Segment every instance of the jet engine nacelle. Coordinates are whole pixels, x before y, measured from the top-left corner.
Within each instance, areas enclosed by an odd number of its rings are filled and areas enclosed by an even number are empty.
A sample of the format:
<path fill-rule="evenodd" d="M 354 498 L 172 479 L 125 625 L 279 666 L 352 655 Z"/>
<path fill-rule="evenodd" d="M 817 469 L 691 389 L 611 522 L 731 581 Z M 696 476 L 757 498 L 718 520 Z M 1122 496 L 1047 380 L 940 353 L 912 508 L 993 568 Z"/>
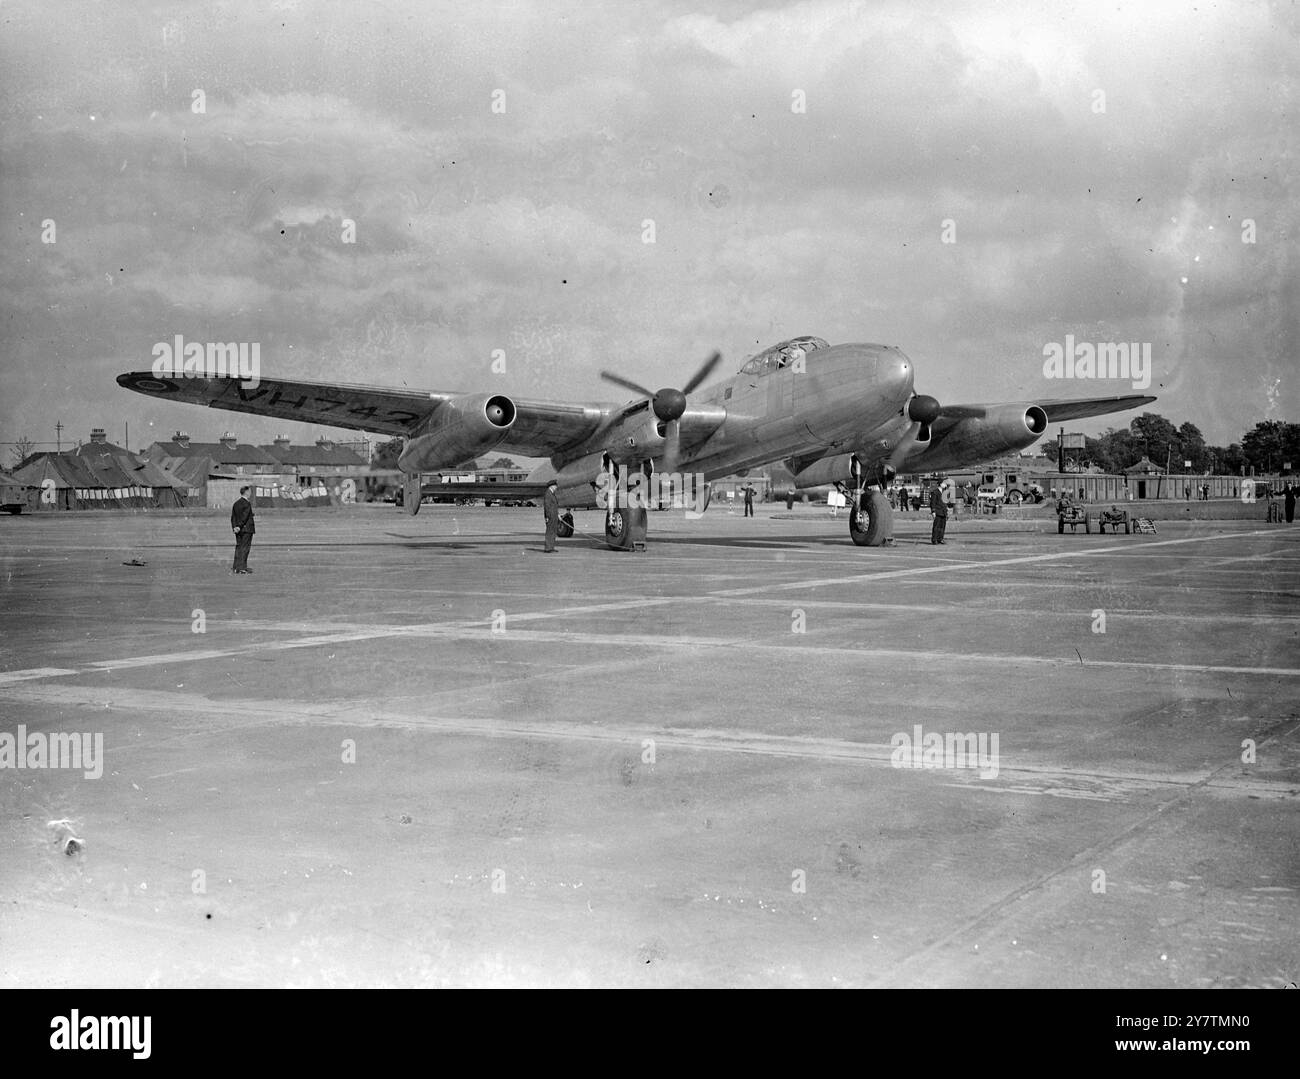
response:
<path fill-rule="evenodd" d="M 1038 440 L 1048 430 L 1048 417 L 1040 406 L 1008 404 L 986 408 L 984 416 L 964 418 L 948 423 L 942 419 L 935 426 L 934 437 L 928 447 L 909 454 L 899 468 L 901 472 L 927 471 L 994 459 L 1003 454 L 1024 449 Z"/>
<path fill-rule="evenodd" d="M 457 467 L 492 449 L 505 439 L 516 418 L 516 407 L 511 399 L 503 395 L 467 395 L 452 398 L 442 403 L 430 416 L 413 437 L 409 438 L 398 460 L 398 468 L 405 472 L 424 472 Z"/>
<path fill-rule="evenodd" d="M 957 467 L 987 460 L 1031 445 L 1047 431 L 1047 414 L 1037 405 L 1014 405 L 990 406 L 984 416 L 937 421 L 929 442 L 917 442 L 896 467 L 898 472 L 907 473 Z M 890 439 L 852 453 L 835 454 L 813 462 L 794 475 L 795 487 L 804 488 L 849 481 L 852 476 L 852 461 L 855 454 L 862 464 L 867 483 L 878 482 L 877 469 L 889 456 Z"/>

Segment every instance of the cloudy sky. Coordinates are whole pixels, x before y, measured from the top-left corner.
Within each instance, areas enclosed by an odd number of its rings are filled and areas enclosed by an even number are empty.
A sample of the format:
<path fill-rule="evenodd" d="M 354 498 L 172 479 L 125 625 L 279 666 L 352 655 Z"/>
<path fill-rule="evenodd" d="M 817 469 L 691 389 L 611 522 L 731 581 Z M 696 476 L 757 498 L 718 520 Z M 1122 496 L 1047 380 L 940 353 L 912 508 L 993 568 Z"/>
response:
<path fill-rule="evenodd" d="M 502 4 L 410 0 L 104 4 L 19 0 L 0 9 L 0 204 L 9 232 L 1 254 L 0 440 L 82 438 L 96 425 L 138 447 L 181 428 L 206 441 L 230 426 L 245 440 L 314 438 L 325 430 L 156 402 L 118 389 L 115 374 L 149 367 L 154 343 L 173 339 L 260 342 L 264 374 L 580 400 L 618 399 L 595 376 L 606 365 L 649 385 L 680 384 L 714 347 L 731 370 L 762 345 L 799 334 L 900 345 L 916 362 L 918 389 L 950 402 L 1131 393 L 1130 383 L 1045 381 L 1044 345 L 1065 340 L 1151 342 L 1158 412 L 1227 443 L 1264 417 L 1300 421 L 1297 155 L 1300 10 L 1288 2 L 1045 4 L 1038 0 L 923 6 L 903 2 Z M 1091 433 L 1129 420 L 1123 416 L 1084 423 Z"/>

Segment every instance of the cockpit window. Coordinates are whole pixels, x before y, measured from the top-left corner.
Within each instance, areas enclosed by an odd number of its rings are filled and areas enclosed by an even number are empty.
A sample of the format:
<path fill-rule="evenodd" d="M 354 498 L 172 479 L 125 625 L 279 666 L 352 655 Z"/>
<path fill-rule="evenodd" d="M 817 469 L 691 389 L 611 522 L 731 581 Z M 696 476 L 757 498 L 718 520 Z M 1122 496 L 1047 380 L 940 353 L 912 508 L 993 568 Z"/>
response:
<path fill-rule="evenodd" d="M 785 341 L 771 347 L 747 360 L 740 370 L 743 374 L 759 375 L 778 370 L 791 364 L 815 350 L 828 347 L 828 343 L 823 339 L 812 336 L 804 336 Z"/>

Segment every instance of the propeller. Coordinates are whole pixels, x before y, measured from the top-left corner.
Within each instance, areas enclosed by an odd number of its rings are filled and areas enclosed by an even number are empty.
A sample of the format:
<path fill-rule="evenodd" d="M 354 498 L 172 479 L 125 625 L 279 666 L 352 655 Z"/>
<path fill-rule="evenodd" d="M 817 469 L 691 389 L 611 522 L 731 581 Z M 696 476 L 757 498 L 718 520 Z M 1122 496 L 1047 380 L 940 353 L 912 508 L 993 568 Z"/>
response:
<path fill-rule="evenodd" d="M 721 352 L 714 351 L 681 389 L 667 387 L 652 391 L 613 372 L 602 370 L 600 374 L 601 379 L 629 390 L 649 400 L 651 408 L 656 418 L 665 424 L 665 444 L 661 459 L 661 470 L 665 472 L 675 472 L 680 453 L 680 428 L 679 421 L 687 406 L 687 396 L 708 378 L 721 360 Z M 596 434 L 601 434 L 622 416 L 621 412 L 615 414 Z"/>

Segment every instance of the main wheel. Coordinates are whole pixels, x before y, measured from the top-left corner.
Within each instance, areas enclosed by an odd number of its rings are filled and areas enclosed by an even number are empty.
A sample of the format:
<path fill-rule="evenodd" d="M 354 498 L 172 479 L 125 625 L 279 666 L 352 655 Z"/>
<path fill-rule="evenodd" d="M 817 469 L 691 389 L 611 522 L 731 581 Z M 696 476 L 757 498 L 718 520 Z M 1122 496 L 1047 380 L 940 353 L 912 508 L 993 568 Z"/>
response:
<path fill-rule="evenodd" d="M 607 513 L 605 529 L 608 543 L 613 547 L 621 549 L 629 548 L 630 516 L 622 509 L 615 509 Z"/>
<path fill-rule="evenodd" d="M 866 492 L 861 504 L 856 499 L 851 506 L 849 514 L 849 529 L 852 540 L 858 546 L 880 546 L 888 536 L 892 535 L 892 509 L 889 505 L 887 496 L 878 490 L 874 489 Z"/>

